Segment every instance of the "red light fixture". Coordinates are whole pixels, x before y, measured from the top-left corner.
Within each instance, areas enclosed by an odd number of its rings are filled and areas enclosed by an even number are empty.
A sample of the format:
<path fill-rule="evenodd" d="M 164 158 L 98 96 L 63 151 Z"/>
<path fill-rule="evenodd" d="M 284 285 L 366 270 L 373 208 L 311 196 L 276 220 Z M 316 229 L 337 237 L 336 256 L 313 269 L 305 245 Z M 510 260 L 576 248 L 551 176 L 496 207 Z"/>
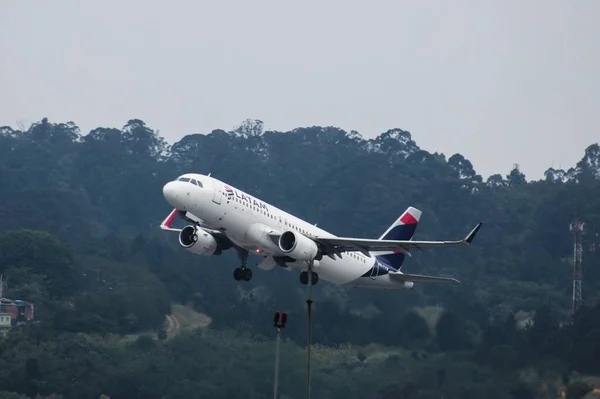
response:
<path fill-rule="evenodd" d="M 282 312 L 276 311 L 274 314 L 274 327 L 279 328 L 283 328 L 287 322 L 287 320 L 288 316 L 286 312 Z"/>

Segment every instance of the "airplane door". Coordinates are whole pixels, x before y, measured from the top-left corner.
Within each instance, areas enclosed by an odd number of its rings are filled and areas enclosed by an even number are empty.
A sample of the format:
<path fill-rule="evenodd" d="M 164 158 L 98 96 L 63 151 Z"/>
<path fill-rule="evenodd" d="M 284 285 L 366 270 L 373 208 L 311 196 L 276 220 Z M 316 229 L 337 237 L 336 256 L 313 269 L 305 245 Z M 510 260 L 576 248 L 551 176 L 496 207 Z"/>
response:
<path fill-rule="evenodd" d="M 373 266 L 373 268 L 369 277 L 373 280 L 374 280 L 378 273 L 379 265 L 377 261 L 376 261 Z"/>
<path fill-rule="evenodd" d="M 281 217 L 278 217 L 278 227 L 281 228 L 282 226 L 282 221 Z"/>
<path fill-rule="evenodd" d="M 213 202 L 218 203 L 216 204 L 221 204 L 221 198 L 223 195 L 223 185 L 219 181 L 212 179 L 214 190 L 213 198 Z"/>

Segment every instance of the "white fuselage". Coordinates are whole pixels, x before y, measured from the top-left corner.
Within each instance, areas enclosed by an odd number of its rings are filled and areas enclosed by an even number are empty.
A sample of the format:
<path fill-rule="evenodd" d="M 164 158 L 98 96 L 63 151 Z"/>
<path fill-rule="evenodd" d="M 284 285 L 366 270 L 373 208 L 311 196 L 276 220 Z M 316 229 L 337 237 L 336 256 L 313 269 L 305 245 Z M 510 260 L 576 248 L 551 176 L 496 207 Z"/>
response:
<path fill-rule="evenodd" d="M 290 230 L 306 236 L 335 237 L 335 236 L 307 222 L 240 190 L 209 176 L 189 173 L 179 177 L 192 178 L 199 182 L 201 186 L 182 181 L 174 181 L 167 183 L 163 189 L 165 198 L 171 205 L 179 210 L 191 213 L 212 228 L 222 231 L 236 245 L 264 258 L 263 263 L 273 256 L 286 256 L 276 243 L 261 235 L 259 227 L 265 226 L 280 233 Z M 403 285 L 391 279 L 387 273 L 376 275 L 366 272 L 387 267 L 377 260 L 375 256 L 356 252 L 344 252 L 341 259 L 324 256 L 320 261 L 315 263 L 314 271 L 318 273 L 319 278 L 337 284 L 384 289 L 404 289 Z M 305 271 L 308 265 L 304 262 L 295 262 L 288 265 Z"/>

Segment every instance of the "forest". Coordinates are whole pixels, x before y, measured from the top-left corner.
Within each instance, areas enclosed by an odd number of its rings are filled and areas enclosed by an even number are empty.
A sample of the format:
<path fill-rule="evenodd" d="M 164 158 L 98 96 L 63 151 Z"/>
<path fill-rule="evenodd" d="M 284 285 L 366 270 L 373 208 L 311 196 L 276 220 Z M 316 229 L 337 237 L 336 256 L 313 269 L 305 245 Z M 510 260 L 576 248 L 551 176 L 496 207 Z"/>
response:
<path fill-rule="evenodd" d="M 305 287 L 299 283 L 298 274 L 278 268 L 267 272 L 254 267 L 260 258 L 251 258 L 254 276 L 250 282 L 236 282 L 231 275 L 240 262 L 232 250 L 217 256 L 195 256 L 179 246 L 176 236 L 158 228 L 171 209 L 162 196 L 162 185 L 186 172 L 208 173 L 337 235 L 377 238 L 409 205 L 424 211 L 414 239 L 454 239 L 463 237 L 478 221 L 484 224 L 473 244 L 467 248 L 418 251 L 404 262 L 404 272 L 450 276 L 462 281 L 460 285 L 417 285 L 410 291 L 379 291 L 352 289 L 321 282 L 314 287 L 312 397 L 321 399 L 558 398 L 563 390 L 569 399 L 588 397 L 600 383 L 600 146 L 595 142 L 583 149 L 581 161 L 566 170 L 547 169 L 543 180 L 529 180 L 517 167 L 484 179 L 466 157 L 422 150 L 409 132 L 395 127 L 372 139 L 334 127 L 301 127 L 288 132 L 265 131 L 260 120 L 247 120 L 234 129 L 190 134 L 171 144 L 142 120 L 132 118 L 121 128 L 98 127 L 84 135 L 74 122 L 53 122 L 45 118 L 27 128 L 0 127 L 0 273 L 5 281 L 4 297 L 35 303 L 35 320 L 12 328 L 0 342 L 0 399 L 61 397 L 66 398 L 208 398 L 223 399 L 272 397 L 275 347 L 274 311 L 287 311 L 290 320 L 282 333 L 280 399 L 305 398 Z M 586 222 L 583 238 L 583 305 L 572 315 L 573 236 L 568 226 L 575 220 Z"/>

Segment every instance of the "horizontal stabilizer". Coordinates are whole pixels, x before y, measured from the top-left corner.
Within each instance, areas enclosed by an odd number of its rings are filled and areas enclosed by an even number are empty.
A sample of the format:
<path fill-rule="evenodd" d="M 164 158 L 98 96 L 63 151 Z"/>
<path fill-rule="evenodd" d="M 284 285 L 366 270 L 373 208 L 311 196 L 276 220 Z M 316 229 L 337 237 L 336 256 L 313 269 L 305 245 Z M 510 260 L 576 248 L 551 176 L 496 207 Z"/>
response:
<path fill-rule="evenodd" d="M 460 284 L 460 281 L 453 278 L 434 276 L 419 275 L 413 274 L 408 274 L 396 272 L 390 272 L 389 275 L 393 280 L 404 281 L 416 282 L 429 283 L 449 283 Z"/>

